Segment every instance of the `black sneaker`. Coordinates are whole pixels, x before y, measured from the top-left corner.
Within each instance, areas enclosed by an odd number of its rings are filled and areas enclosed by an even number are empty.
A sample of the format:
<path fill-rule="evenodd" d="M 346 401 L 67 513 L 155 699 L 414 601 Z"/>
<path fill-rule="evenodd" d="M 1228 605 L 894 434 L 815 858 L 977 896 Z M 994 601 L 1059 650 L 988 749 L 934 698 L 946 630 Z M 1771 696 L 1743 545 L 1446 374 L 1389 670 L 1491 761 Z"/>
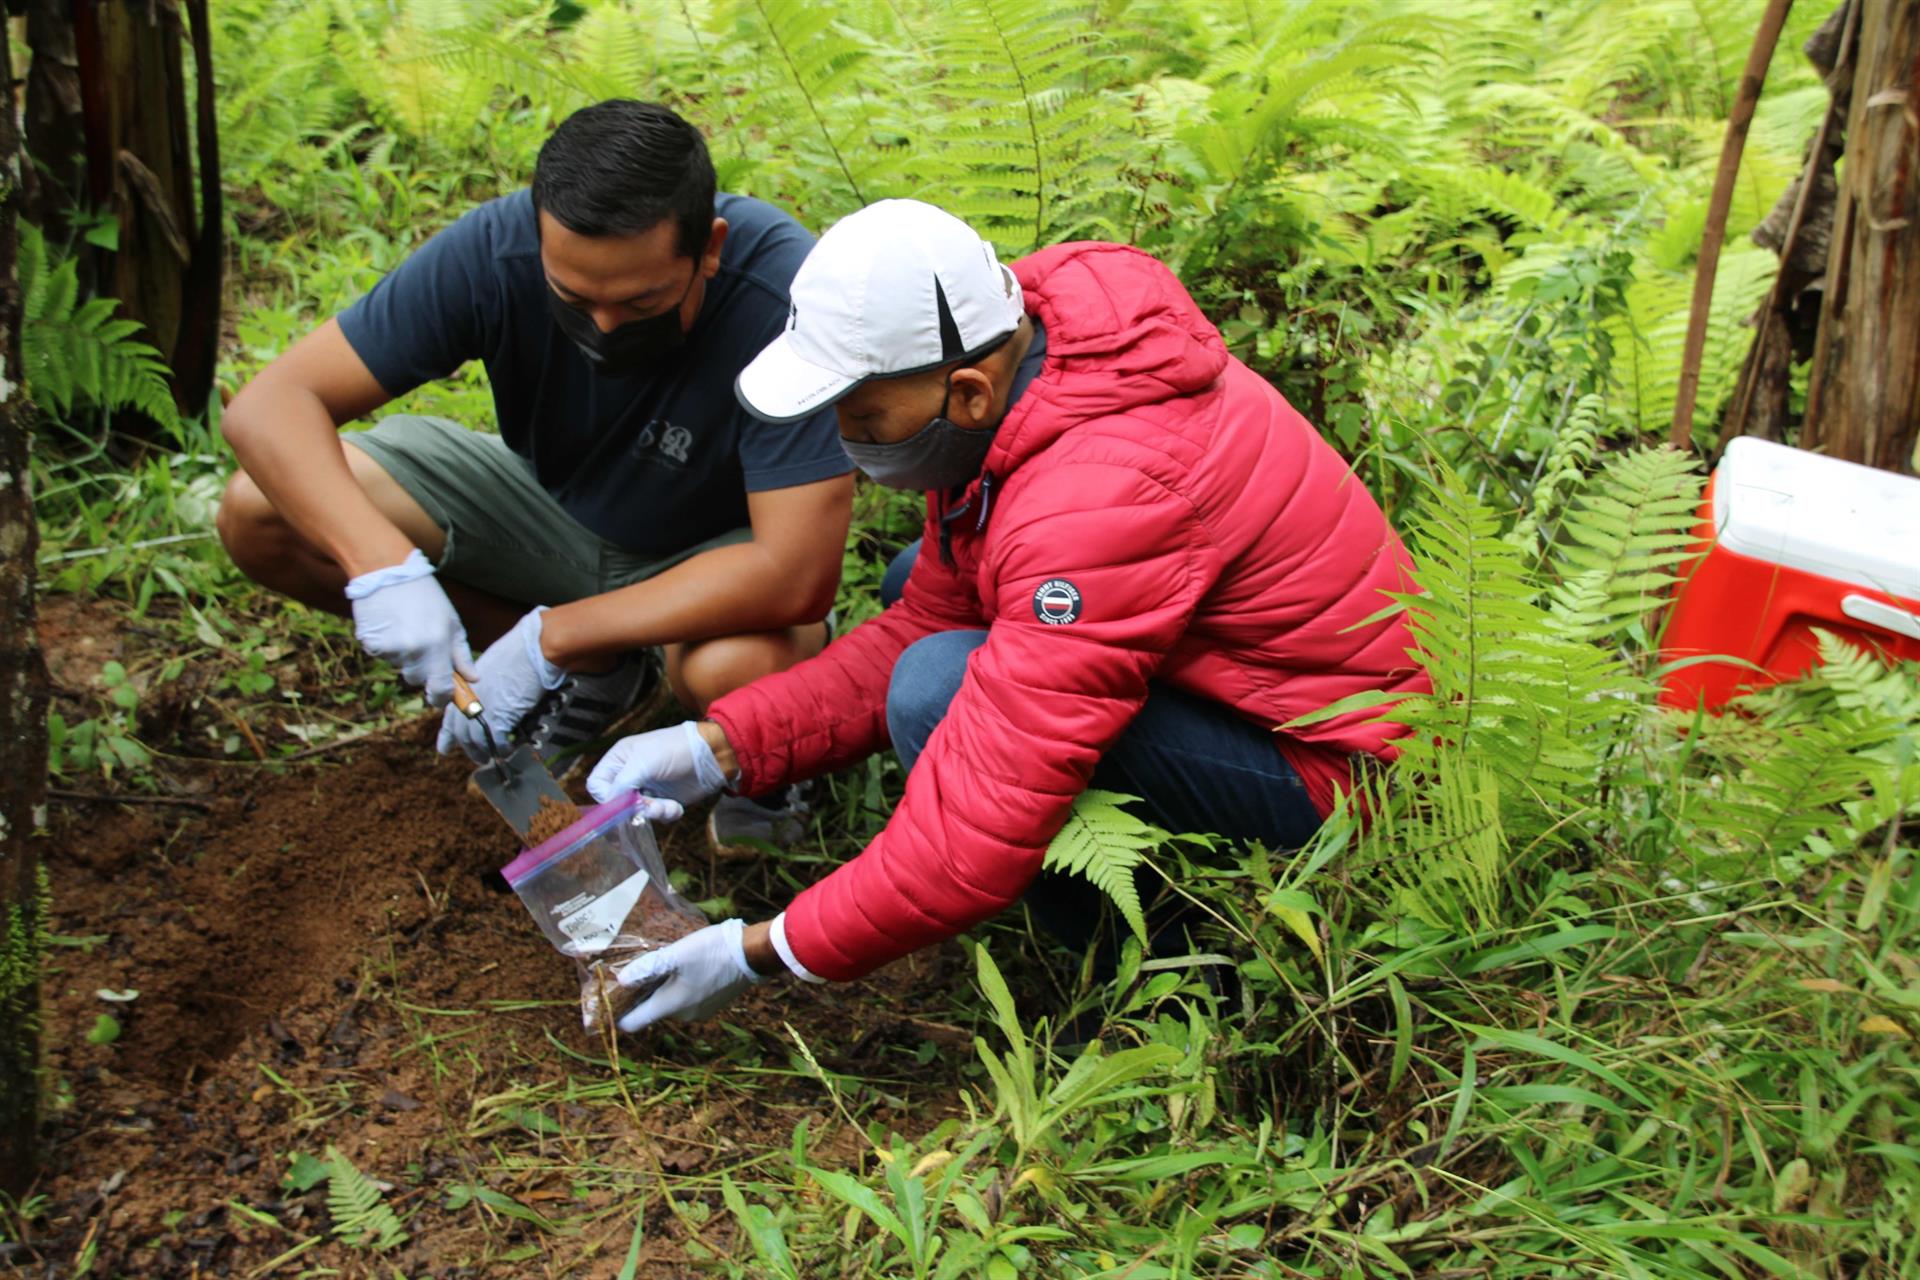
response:
<path fill-rule="evenodd" d="M 545 694 L 522 723 L 520 739 L 531 744 L 541 760 L 562 782 L 574 775 L 586 763 L 585 745 L 618 732 L 622 727 L 652 711 L 665 685 L 657 656 L 651 650 L 626 654 L 606 672 L 571 674 L 560 687 Z"/>

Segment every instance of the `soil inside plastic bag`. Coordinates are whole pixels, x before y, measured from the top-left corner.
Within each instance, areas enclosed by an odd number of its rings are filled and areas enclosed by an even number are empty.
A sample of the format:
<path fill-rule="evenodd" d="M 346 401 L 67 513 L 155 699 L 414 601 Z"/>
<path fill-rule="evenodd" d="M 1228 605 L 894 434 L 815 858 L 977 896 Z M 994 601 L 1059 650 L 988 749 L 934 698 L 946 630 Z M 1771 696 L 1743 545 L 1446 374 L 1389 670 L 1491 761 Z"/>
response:
<path fill-rule="evenodd" d="M 646 886 L 612 942 L 605 949 L 582 961 L 581 1007 L 583 1024 L 589 1032 L 598 1033 L 627 1013 L 660 986 L 665 979 L 624 987 L 617 980 L 618 971 L 634 958 L 663 947 L 704 927 L 706 922 L 670 905 L 658 888 L 651 883 Z"/>

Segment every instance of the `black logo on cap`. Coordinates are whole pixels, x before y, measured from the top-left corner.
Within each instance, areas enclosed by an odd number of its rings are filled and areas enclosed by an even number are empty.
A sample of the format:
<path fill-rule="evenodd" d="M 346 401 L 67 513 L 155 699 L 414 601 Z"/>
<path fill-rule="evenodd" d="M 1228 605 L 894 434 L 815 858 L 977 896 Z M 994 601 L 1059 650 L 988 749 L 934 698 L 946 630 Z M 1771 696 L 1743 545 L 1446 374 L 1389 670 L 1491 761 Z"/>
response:
<path fill-rule="evenodd" d="M 1042 583 L 1036 590 L 1033 597 L 1033 609 L 1038 620 L 1049 625 L 1066 625 L 1077 621 L 1081 613 L 1082 597 L 1077 587 L 1067 579 L 1055 578 Z"/>

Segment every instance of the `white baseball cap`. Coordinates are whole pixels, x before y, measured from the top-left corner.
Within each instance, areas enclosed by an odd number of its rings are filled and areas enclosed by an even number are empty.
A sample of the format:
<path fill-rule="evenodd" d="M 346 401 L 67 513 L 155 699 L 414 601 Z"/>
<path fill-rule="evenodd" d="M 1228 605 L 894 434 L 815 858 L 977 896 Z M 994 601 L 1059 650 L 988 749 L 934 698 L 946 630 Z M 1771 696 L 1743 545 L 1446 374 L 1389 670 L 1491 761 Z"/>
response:
<path fill-rule="evenodd" d="M 734 390 L 743 407 L 764 421 L 789 422 L 805 418 L 868 380 L 909 374 L 983 354 L 1013 332 L 1023 315 L 1022 291 L 1012 272 L 1000 263 L 992 247 L 958 217 L 919 200 L 893 199 L 877 202 L 840 220 L 821 237 L 795 275 L 789 291 L 792 307 L 787 328 L 739 374 Z"/>

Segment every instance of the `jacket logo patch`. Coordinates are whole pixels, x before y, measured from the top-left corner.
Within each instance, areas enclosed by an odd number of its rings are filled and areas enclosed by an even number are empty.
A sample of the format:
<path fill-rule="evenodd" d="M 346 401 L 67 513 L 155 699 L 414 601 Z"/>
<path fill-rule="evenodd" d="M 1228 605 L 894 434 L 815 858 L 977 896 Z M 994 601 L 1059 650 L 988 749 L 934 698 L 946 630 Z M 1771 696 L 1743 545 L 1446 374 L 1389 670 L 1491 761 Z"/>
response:
<path fill-rule="evenodd" d="M 1038 620 L 1048 625 L 1066 625 L 1077 621 L 1081 614 L 1082 596 L 1074 584 L 1063 578 L 1055 578 L 1042 583 L 1036 590 L 1033 597 L 1033 609 Z"/>

